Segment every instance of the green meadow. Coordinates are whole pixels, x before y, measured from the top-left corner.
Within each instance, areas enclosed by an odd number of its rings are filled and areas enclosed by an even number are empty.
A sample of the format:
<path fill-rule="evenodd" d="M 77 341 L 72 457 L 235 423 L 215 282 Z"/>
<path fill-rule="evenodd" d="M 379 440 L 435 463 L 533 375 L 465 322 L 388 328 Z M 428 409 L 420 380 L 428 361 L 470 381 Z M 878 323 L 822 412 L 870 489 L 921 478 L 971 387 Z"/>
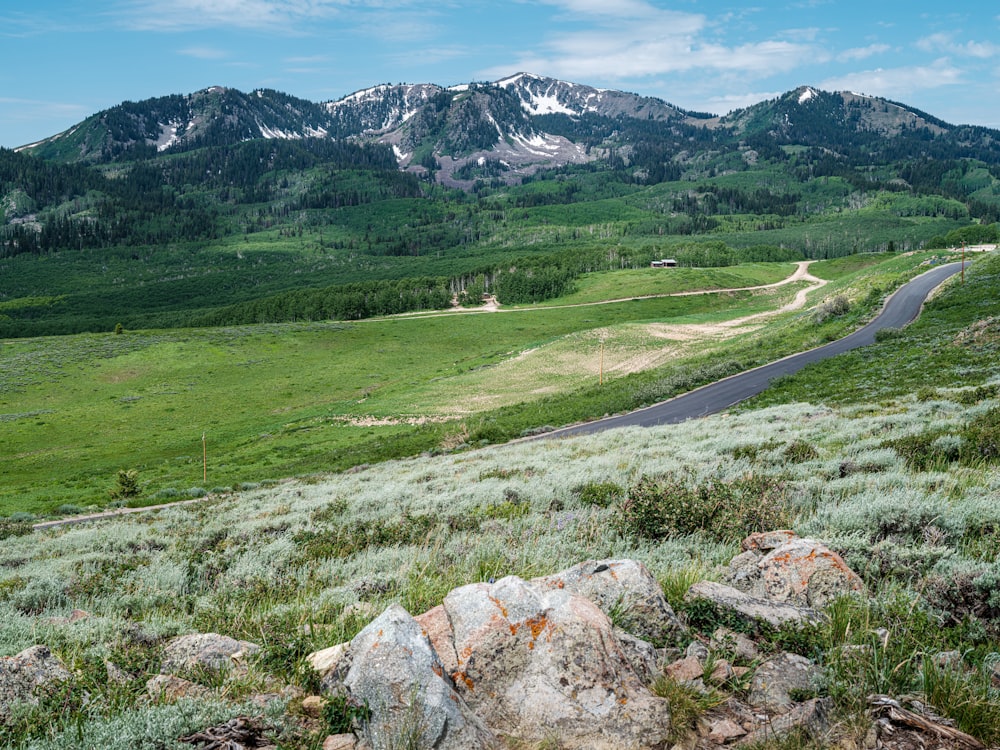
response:
<path fill-rule="evenodd" d="M 851 316 L 824 326 L 803 325 L 803 313 L 776 316 L 768 328 L 773 334 L 680 342 L 649 335 L 654 328 L 668 336 L 672 327 L 709 324 L 775 309 L 790 302 L 804 281 L 763 290 L 638 299 L 646 295 L 769 284 L 788 276 L 795 266 L 785 263 L 712 269 L 630 270 L 584 276 L 575 293 L 556 302 L 571 305 L 625 297 L 629 301 L 569 307 L 527 306 L 503 312 L 404 316 L 351 323 L 325 322 L 219 328 L 157 330 L 10 340 L 0 343 L 0 453 L 0 514 L 69 512 L 108 504 L 118 470 L 137 469 L 143 493 L 131 503 L 165 502 L 284 477 L 340 470 L 365 462 L 505 440 L 544 425 L 558 425 L 638 406 L 719 376 L 719 368 L 761 363 L 850 326 Z M 872 256 L 887 279 L 900 280 L 917 265 L 918 257 Z M 817 275 L 843 275 L 842 284 L 864 285 L 847 260 L 814 263 Z M 855 318 L 879 300 L 868 293 L 868 304 L 855 307 Z"/>

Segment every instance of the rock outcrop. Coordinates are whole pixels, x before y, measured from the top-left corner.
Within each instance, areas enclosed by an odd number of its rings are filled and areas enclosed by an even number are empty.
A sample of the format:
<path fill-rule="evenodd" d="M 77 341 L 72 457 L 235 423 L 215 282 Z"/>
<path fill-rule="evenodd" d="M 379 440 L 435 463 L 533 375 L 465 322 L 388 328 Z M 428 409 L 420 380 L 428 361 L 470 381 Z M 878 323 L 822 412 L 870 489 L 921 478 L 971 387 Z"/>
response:
<path fill-rule="evenodd" d="M 633 669 L 609 618 L 590 600 L 566 590 L 525 581 L 512 575 L 493 584 L 474 584 L 456 589 L 446 596 L 443 605 L 452 626 L 452 640 L 457 658 L 456 683 L 461 694 L 492 729 L 524 741 L 542 741 L 555 734 L 565 748 L 612 748 L 653 747 L 666 740 L 670 714 L 667 702 L 651 694 Z"/>
<path fill-rule="evenodd" d="M 419 624 L 400 605 L 391 605 L 384 613 L 374 620 L 350 642 L 346 658 L 338 667 L 338 671 L 346 670 L 342 683 L 353 698 L 367 706 L 372 713 L 367 729 L 374 747 L 390 747 L 399 736 L 413 737 L 417 746 L 447 750 L 474 750 L 500 747 L 499 742 L 455 691 L 454 684 L 445 672 L 437 655 Z"/>
<path fill-rule="evenodd" d="M 561 589 L 588 599 L 614 620 L 616 625 L 631 634 L 651 643 L 659 645 L 675 640 L 685 629 L 666 600 L 657 581 L 643 563 L 633 560 L 589 560 L 554 575 L 533 579 L 532 583 L 553 589 Z"/>
<path fill-rule="evenodd" d="M 671 716 L 669 703 L 648 688 L 661 675 L 699 691 L 727 689 L 754 669 L 748 701 L 729 698 L 726 711 L 714 716 L 701 737 L 715 746 L 769 739 L 798 727 L 822 727 L 826 703 L 796 700 L 816 691 L 821 670 L 806 658 L 782 652 L 758 667 L 760 653 L 753 639 L 737 630 L 759 631 L 821 622 L 819 607 L 834 590 L 857 590 L 860 582 L 832 551 L 784 531 L 751 536 L 729 568 L 731 585 L 702 581 L 689 588 L 687 600 L 706 600 L 735 625 L 692 639 L 665 599 L 655 579 L 641 563 L 628 560 L 590 560 L 552 575 L 526 581 L 513 575 L 495 582 L 470 584 L 452 590 L 439 606 L 413 617 L 394 604 L 350 641 L 309 655 L 326 694 L 339 694 L 370 711 L 359 747 L 386 745 L 404 735 L 417 740 L 418 746 L 440 748 L 498 748 L 511 742 L 532 745 L 558 739 L 560 748 L 598 750 L 657 749 L 670 746 Z"/>
<path fill-rule="evenodd" d="M 789 531 L 778 531 L 751 535 L 742 542 L 743 553 L 735 558 L 730 565 L 730 581 L 732 585 L 756 597 L 803 607 L 823 608 L 838 596 L 848 593 L 859 593 L 865 589 L 859 576 L 851 570 L 840 556 L 822 543 L 812 539 L 801 538 Z"/>
<path fill-rule="evenodd" d="M 496 747 L 499 737 L 534 743 L 558 736 L 564 748 L 653 748 L 668 741 L 670 706 L 646 687 L 659 671 L 657 649 L 635 632 L 661 640 L 673 639 L 683 629 L 648 570 L 636 561 L 589 561 L 561 573 L 530 581 L 511 576 L 494 583 L 469 584 L 450 591 L 441 605 L 413 618 L 398 606 L 392 606 L 351 641 L 310 655 L 309 662 L 323 674 L 322 685 L 327 692 L 347 691 L 351 699 L 364 702 L 372 712 L 369 728 L 375 746 L 409 722 L 419 727 L 427 747 Z M 622 628 L 617 628 L 605 610 L 614 614 Z"/>
<path fill-rule="evenodd" d="M 691 602 L 702 600 L 711 604 L 717 611 L 753 624 L 763 624 L 777 629 L 786 626 L 796 627 L 820 622 L 822 618 L 818 611 L 809 608 L 753 596 L 739 589 L 727 585 L 709 581 L 702 581 L 692 585 L 685 596 L 686 601 Z"/>
<path fill-rule="evenodd" d="M 258 651 L 259 646 L 250 642 L 237 640 L 230 637 L 213 633 L 181 635 L 168 641 L 164 649 L 164 657 L 161 667 L 161 673 L 170 674 L 198 667 L 214 671 L 227 670 L 244 664 L 246 657 Z"/>
<path fill-rule="evenodd" d="M 72 676 L 61 661 L 44 645 L 37 645 L 24 650 L 13 656 L 0 658 L 0 722 L 6 721 L 12 707 L 18 704 L 37 704 L 40 693 L 51 686 L 70 680 Z"/>

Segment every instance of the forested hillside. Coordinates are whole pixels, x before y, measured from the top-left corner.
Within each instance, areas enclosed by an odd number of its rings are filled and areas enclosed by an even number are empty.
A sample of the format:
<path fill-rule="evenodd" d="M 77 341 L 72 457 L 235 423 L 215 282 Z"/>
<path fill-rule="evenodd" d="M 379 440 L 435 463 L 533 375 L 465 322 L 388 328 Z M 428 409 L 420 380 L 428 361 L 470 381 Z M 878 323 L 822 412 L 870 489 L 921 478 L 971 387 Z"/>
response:
<path fill-rule="evenodd" d="M 748 259 L 830 258 L 859 252 L 908 250 L 967 242 L 995 241 L 1000 213 L 1000 140 L 993 130 L 948 125 L 924 113 L 888 101 L 802 89 L 720 119 L 663 106 L 653 118 L 648 100 L 618 92 L 600 110 L 579 105 L 596 97 L 588 88 L 521 75 L 499 85 L 378 87 L 321 107 L 268 90 L 249 95 L 223 89 L 120 105 L 24 152 L 0 151 L 0 337 L 219 322 L 357 317 L 446 305 L 456 296 L 469 303 L 488 290 L 504 304 L 533 302 L 568 291 L 577 274 L 602 268 L 641 268 L 657 258 L 674 257 L 681 265 L 720 266 Z M 548 149 L 548 157 L 528 167 L 507 157 Z M 560 97 L 562 112 L 543 113 L 541 96 Z"/>

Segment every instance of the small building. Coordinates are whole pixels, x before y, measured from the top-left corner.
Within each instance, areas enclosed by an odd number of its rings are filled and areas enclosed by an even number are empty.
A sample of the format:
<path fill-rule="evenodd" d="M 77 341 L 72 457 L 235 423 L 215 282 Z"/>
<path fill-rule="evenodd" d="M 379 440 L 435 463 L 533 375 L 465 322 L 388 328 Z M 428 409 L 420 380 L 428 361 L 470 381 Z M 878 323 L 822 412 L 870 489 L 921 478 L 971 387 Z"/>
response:
<path fill-rule="evenodd" d="M 670 268 L 677 267 L 677 261 L 674 259 L 662 259 L 658 260 L 654 260 L 650 263 L 652 268 Z"/>

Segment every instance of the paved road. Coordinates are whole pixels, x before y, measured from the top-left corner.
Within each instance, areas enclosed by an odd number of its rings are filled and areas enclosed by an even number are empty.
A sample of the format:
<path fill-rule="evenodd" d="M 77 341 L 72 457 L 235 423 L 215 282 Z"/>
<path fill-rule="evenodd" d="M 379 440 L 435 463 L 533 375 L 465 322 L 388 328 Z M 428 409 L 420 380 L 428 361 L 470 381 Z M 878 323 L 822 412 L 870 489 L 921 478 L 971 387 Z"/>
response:
<path fill-rule="evenodd" d="M 957 262 L 938 266 L 918 276 L 897 290 L 886 302 L 881 313 L 871 322 L 848 336 L 821 347 L 790 356 L 772 363 L 716 382 L 661 403 L 625 414 L 565 428 L 540 435 L 541 439 L 593 433 L 613 428 L 629 426 L 651 426 L 676 423 L 718 412 L 760 393 L 768 387 L 773 379 L 797 372 L 809 364 L 873 343 L 877 331 L 886 328 L 901 328 L 917 317 L 924 301 L 931 291 L 949 277 L 960 271 L 963 263 Z"/>

